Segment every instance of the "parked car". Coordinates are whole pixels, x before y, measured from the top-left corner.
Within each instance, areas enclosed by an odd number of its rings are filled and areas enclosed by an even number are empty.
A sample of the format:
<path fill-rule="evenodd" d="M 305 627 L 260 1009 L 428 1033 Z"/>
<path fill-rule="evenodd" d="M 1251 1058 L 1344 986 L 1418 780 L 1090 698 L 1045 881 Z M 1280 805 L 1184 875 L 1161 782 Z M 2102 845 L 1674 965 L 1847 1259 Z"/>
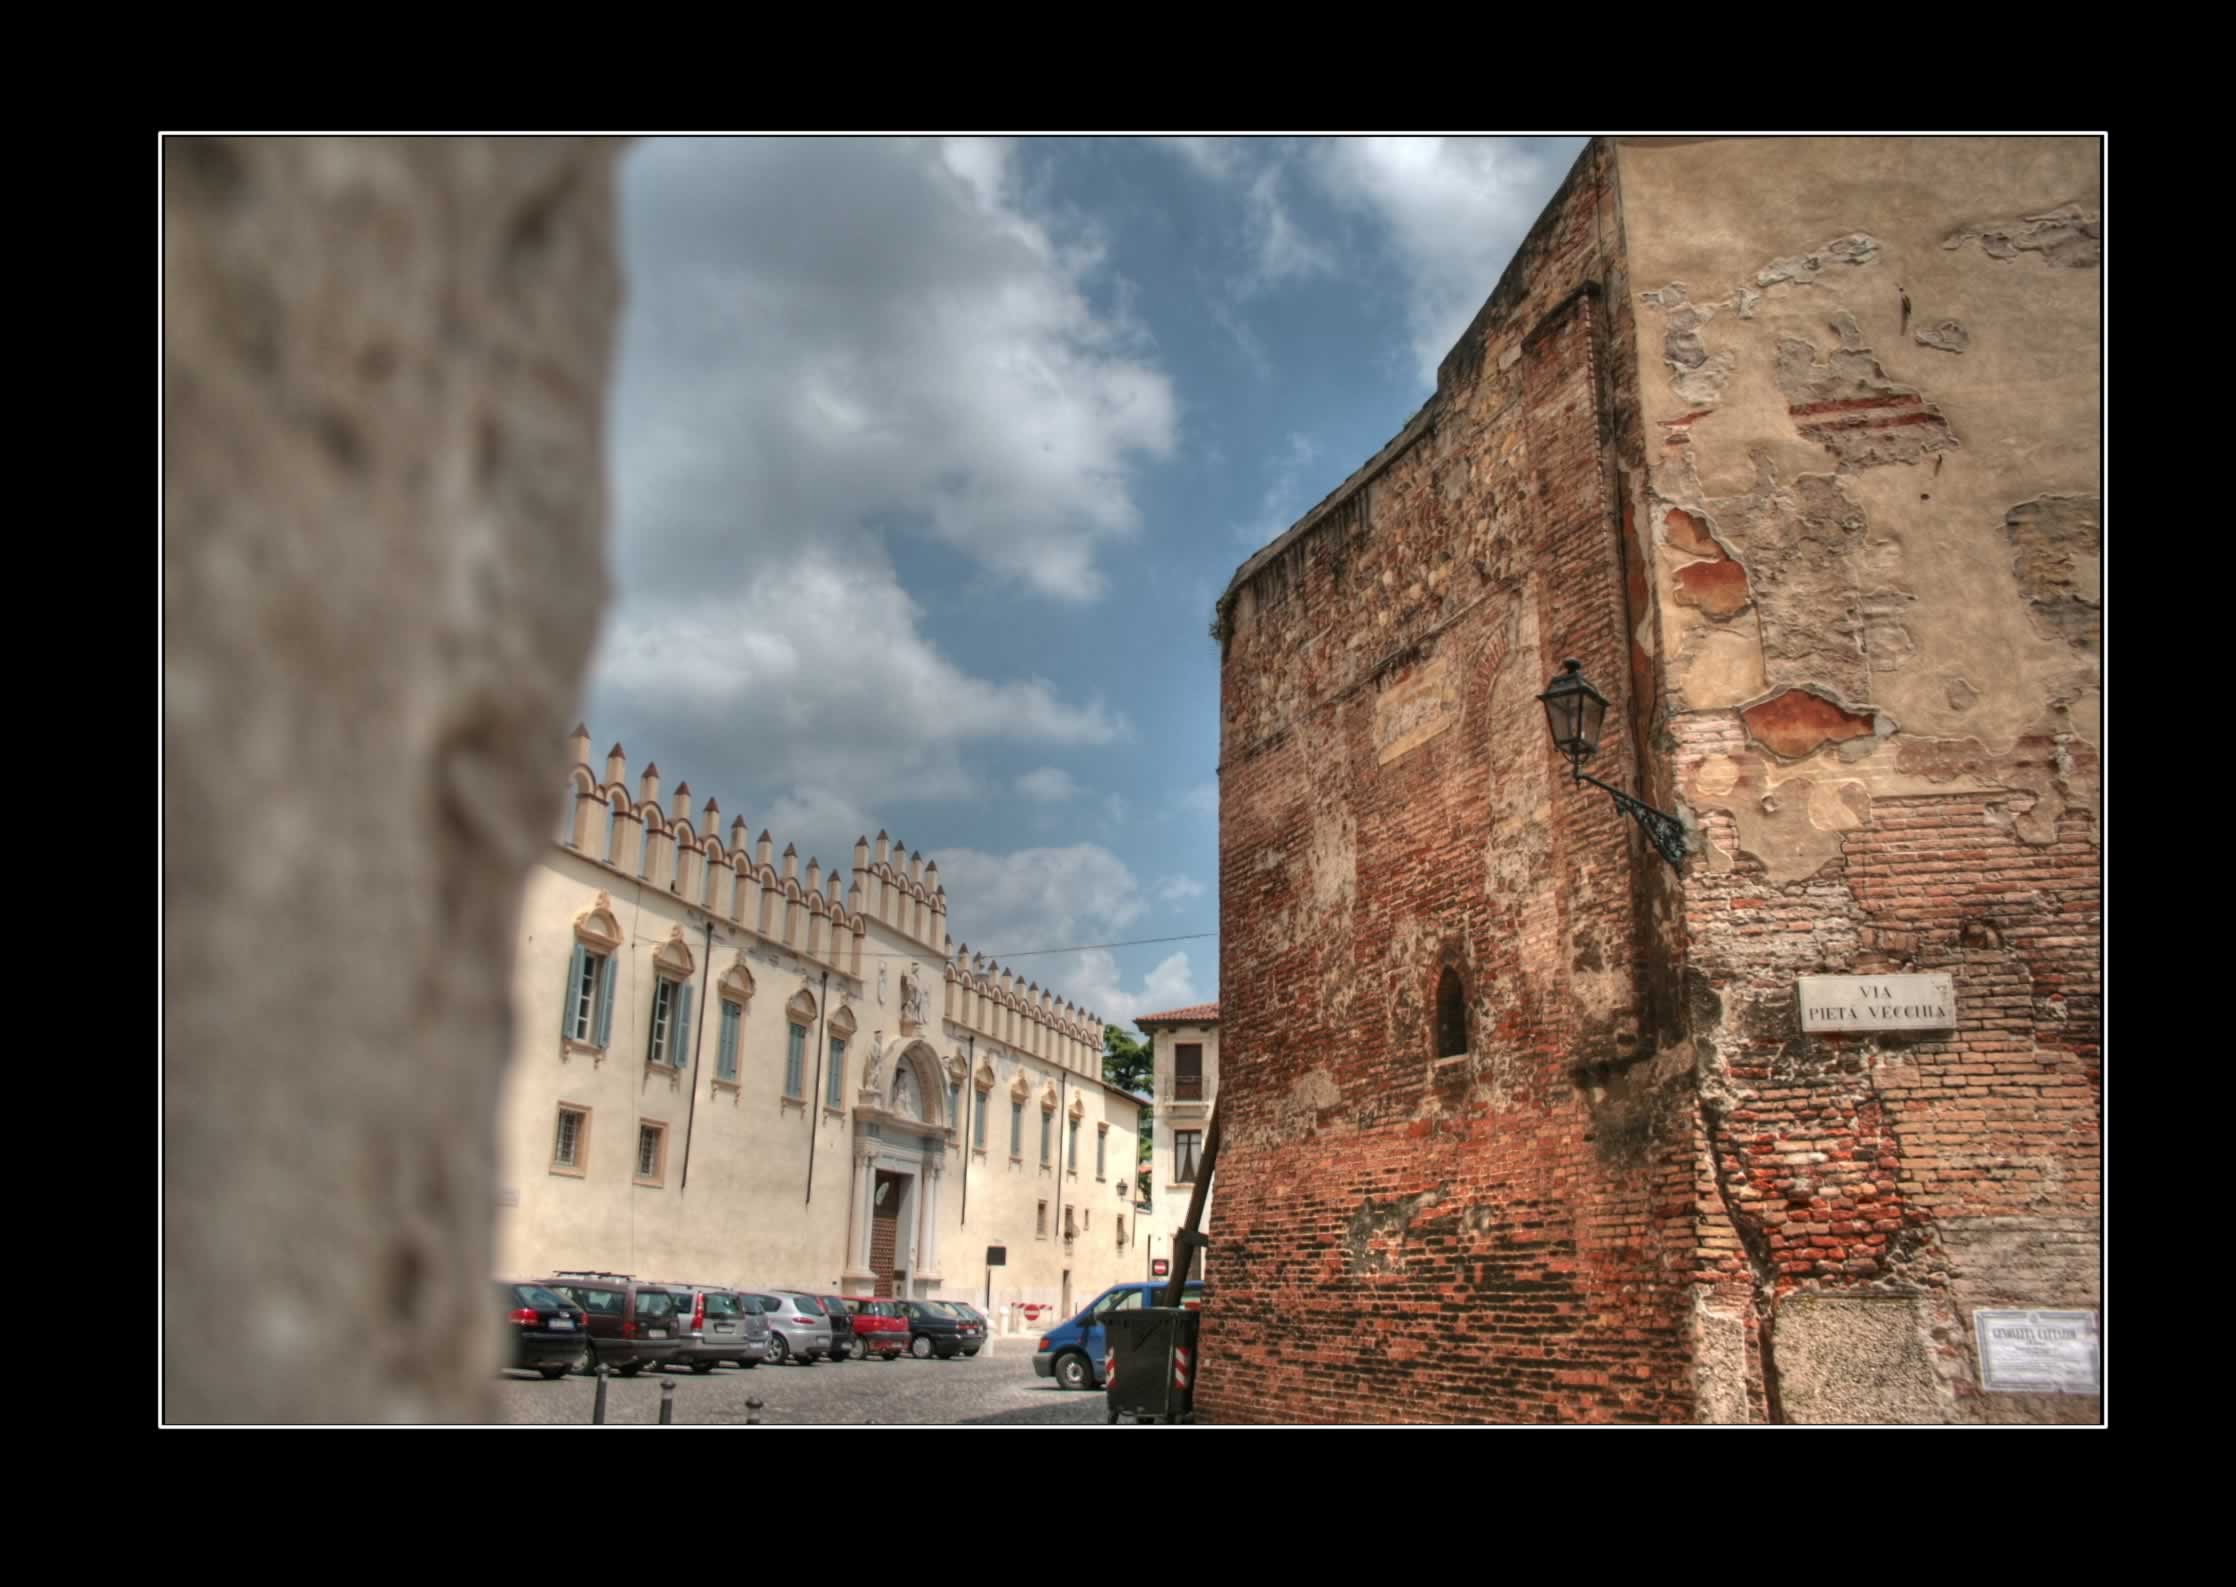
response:
<path fill-rule="evenodd" d="M 678 1331 L 684 1342 L 672 1365 L 687 1365 L 696 1374 L 705 1374 L 725 1360 L 747 1368 L 756 1366 L 767 1357 L 771 1329 L 757 1304 L 726 1288 L 686 1284 L 666 1285 L 677 1298 Z"/>
<path fill-rule="evenodd" d="M 961 1324 L 961 1351 L 965 1357 L 975 1357 L 987 1340 L 986 1322 L 982 1315 L 966 1303 L 946 1300 L 934 1300 L 931 1304 L 944 1310 Z"/>
<path fill-rule="evenodd" d="M 580 1307 L 588 1318 L 591 1350 L 583 1370 L 593 1372 L 602 1363 L 624 1376 L 633 1377 L 649 1365 L 660 1365 L 676 1358 L 682 1346 L 675 1298 L 668 1288 L 621 1274 L 569 1270 L 535 1281 Z"/>
<path fill-rule="evenodd" d="M 542 1285 L 517 1281 L 499 1281 L 494 1286 L 499 1304 L 510 1330 L 510 1367 L 537 1371 L 548 1380 L 557 1380 L 584 1363 L 589 1347 L 589 1334 L 582 1308 Z"/>
<path fill-rule="evenodd" d="M 833 1341 L 830 1359 L 834 1362 L 850 1360 L 854 1357 L 854 1341 L 853 1318 L 842 1297 L 833 1295 L 821 1295 L 816 1297 L 821 1303 L 825 1314 L 831 1324 Z"/>
<path fill-rule="evenodd" d="M 1065 1389 L 1099 1388 L 1107 1341 L 1104 1319 L 1113 1312 L 1159 1305 L 1168 1286 L 1165 1281 L 1120 1284 L 1105 1292 L 1074 1317 L 1050 1330 L 1039 1342 L 1033 1363 L 1036 1376 L 1053 1378 Z M 1200 1280 L 1186 1281 L 1182 1305 L 1193 1308 L 1201 1306 L 1203 1285 Z"/>
<path fill-rule="evenodd" d="M 936 1356 L 940 1359 L 951 1359 L 962 1351 L 964 1340 L 964 1324 L 959 1318 L 928 1301 L 901 1299 L 893 1302 L 910 1327 L 910 1353 L 920 1360 Z"/>
<path fill-rule="evenodd" d="M 910 1348 L 910 1327 L 893 1300 L 867 1297 L 844 1297 L 842 1303 L 851 1316 L 853 1354 L 857 1360 L 874 1355 L 888 1361 L 896 1359 Z"/>
<path fill-rule="evenodd" d="M 794 1358 L 808 1365 L 829 1355 L 832 1348 L 831 1323 L 821 1304 L 812 1293 L 751 1288 L 738 1291 L 755 1297 L 766 1315 L 771 1334 L 767 1357 L 772 1364 L 781 1364 Z"/>

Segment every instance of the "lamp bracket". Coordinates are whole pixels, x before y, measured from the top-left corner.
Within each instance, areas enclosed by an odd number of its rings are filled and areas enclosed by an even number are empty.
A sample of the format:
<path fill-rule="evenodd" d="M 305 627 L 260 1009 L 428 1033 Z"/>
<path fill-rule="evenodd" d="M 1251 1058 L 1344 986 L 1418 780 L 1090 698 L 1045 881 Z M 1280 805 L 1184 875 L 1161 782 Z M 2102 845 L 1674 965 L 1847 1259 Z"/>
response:
<path fill-rule="evenodd" d="M 1630 814 L 1668 864 L 1681 871 L 1687 848 L 1683 823 L 1678 817 L 1659 810 L 1581 771 L 1580 762 L 1571 762 L 1577 783 L 1588 783 L 1608 793 L 1618 807 Z"/>

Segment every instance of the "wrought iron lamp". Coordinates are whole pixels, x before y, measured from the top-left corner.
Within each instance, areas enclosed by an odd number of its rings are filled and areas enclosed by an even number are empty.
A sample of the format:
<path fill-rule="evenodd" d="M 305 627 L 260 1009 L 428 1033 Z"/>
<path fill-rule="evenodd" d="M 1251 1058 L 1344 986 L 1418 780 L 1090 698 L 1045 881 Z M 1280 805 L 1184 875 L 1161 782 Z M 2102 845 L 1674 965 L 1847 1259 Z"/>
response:
<path fill-rule="evenodd" d="M 1538 698 L 1546 710 L 1549 727 L 1556 749 L 1570 758 L 1575 782 L 1590 784 L 1608 793 L 1619 808 L 1630 814 L 1667 862 L 1680 870 L 1687 848 L 1681 819 L 1656 809 L 1581 771 L 1581 762 L 1596 752 L 1608 703 L 1580 674 L 1580 663 L 1571 658 Z"/>

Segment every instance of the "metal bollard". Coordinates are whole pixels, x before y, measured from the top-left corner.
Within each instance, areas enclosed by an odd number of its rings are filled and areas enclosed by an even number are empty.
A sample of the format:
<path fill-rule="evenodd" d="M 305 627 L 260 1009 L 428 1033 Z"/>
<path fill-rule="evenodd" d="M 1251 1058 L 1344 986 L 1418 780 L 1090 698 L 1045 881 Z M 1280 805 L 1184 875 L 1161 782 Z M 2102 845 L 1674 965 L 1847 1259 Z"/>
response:
<path fill-rule="evenodd" d="M 658 1420 L 660 1425 L 672 1425 L 674 1392 L 676 1386 L 673 1381 L 664 1381 L 661 1385 L 661 1401 Z"/>
<path fill-rule="evenodd" d="M 765 1402 L 757 1398 L 749 1397 L 746 1403 L 749 1412 L 764 1408 Z M 745 1426 L 757 1426 L 762 1425 L 759 1419 L 749 1414 Z"/>
<path fill-rule="evenodd" d="M 592 1421 L 593 1425 L 603 1425 L 606 1419 L 607 1392 L 610 1367 L 602 1362 L 597 1368 L 597 1379 Z"/>

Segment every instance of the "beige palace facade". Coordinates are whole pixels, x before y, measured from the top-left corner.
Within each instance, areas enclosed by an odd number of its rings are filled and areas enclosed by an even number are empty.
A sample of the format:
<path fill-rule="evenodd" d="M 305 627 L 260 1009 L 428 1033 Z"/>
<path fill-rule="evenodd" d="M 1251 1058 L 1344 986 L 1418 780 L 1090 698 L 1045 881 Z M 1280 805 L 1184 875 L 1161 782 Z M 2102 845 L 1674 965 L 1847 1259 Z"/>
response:
<path fill-rule="evenodd" d="M 533 867 L 526 887 L 513 989 L 516 1036 L 500 1117 L 497 1262 L 504 1277 L 593 1268 L 657 1279 L 972 1300 L 1023 1329 L 1069 1313 L 1138 1267 L 1132 1190 L 1139 1102 L 1102 1080 L 1102 1021 L 951 941 L 937 866 L 880 835 L 856 842 L 850 876 L 750 835 L 741 816 L 723 833 L 715 800 L 693 815 L 684 783 L 663 809 L 656 764 L 630 790 L 620 745 L 594 770 L 587 731 L 576 729 L 565 830 Z"/>

